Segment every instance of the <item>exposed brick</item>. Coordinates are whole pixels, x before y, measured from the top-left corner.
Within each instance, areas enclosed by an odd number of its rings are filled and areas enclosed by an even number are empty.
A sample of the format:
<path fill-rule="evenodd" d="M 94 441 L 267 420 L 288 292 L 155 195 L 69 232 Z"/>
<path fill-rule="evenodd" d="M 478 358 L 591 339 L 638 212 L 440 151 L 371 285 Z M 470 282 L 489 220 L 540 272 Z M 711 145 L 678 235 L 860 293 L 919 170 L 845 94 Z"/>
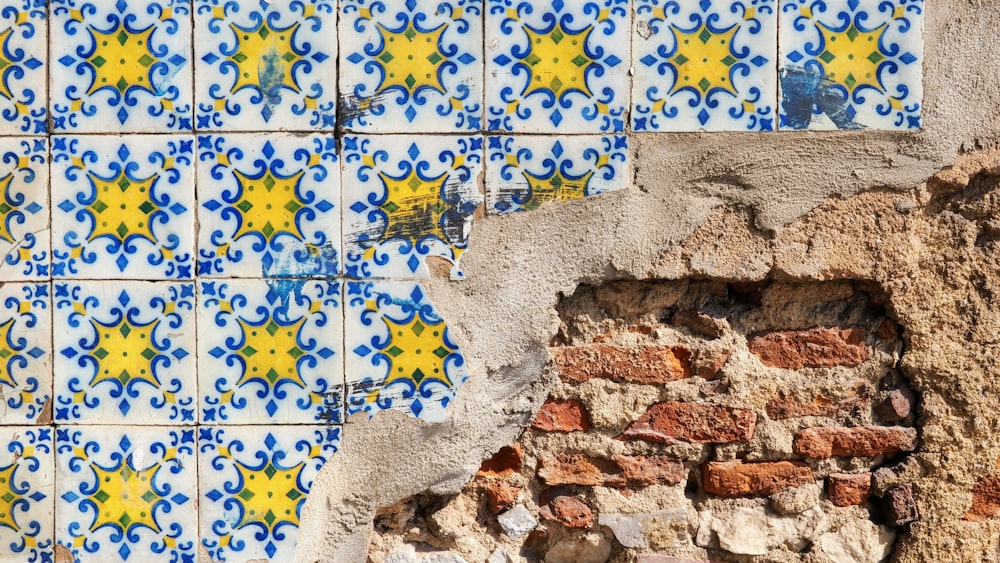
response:
<path fill-rule="evenodd" d="M 581 382 L 600 377 L 621 381 L 648 384 L 661 384 L 689 377 L 692 373 L 690 362 L 691 353 L 687 349 L 673 346 L 651 345 L 626 346 L 606 344 L 589 344 L 591 345 L 559 347 L 549 349 L 564 381 Z"/>
<path fill-rule="evenodd" d="M 890 524 L 896 526 L 902 526 L 919 520 L 919 514 L 913 492 L 912 484 L 906 484 L 890 489 L 883 498 L 882 506 L 884 514 Z"/>
<path fill-rule="evenodd" d="M 574 485 L 620 487 L 636 487 L 657 484 L 677 484 L 684 478 L 683 465 L 674 458 L 660 455 L 646 456 L 634 456 L 618 455 L 611 459 L 590 457 L 582 454 L 562 454 L 554 457 L 545 457 L 541 459 L 541 466 L 538 471 L 538 475 L 547 485 Z"/>
<path fill-rule="evenodd" d="M 799 370 L 797 369 L 842 366 L 856 367 L 869 357 L 870 351 L 865 343 L 865 332 L 857 328 L 814 328 L 816 329 L 789 331 L 776 331 L 754 336 L 749 343 L 749 350 L 757 355 L 765 366 Z"/>
<path fill-rule="evenodd" d="M 972 505 L 968 512 L 965 514 L 964 519 L 969 521 L 978 522 L 991 518 L 1000 512 L 1000 476 L 990 476 L 979 479 L 972 489 Z"/>
<path fill-rule="evenodd" d="M 695 374 L 703 379 L 710 380 L 714 379 L 735 351 L 735 349 L 728 348 L 726 349 L 707 349 L 697 350 L 691 363 Z"/>
<path fill-rule="evenodd" d="M 833 504 L 842 507 L 865 504 L 870 496 L 872 478 L 871 473 L 850 474 L 844 473 L 833 473 L 828 476 L 827 487 L 827 494 Z"/>
<path fill-rule="evenodd" d="M 503 447 L 489 459 L 483 462 L 479 471 L 479 475 L 509 475 L 519 470 L 522 463 L 522 451 L 520 445 L 514 444 L 515 445 Z"/>
<path fill-rule="evenodd" d="M 768 496 L 786 489 L 799 486 L 816 481 L 810 466 L 800 462 L 785 461 L 745 463 L 738 461 L 710 462 L 703 465 L 703 488 L 709 493 L 724 497 L 757 496 Z"/>
<path fill-rule="evenodd" d="M 586 407 L 578 400 L 555 400 L 550 398 L 542 406 L 532 423 L 532 428 L 545 431 L 556 432 L 588 431 L 591 427 Z"/>
<path fill-rule="evenodd" d="M 666 402 L 653 405 L 637 420 L 630 425 L 618 438 L 626 440 L 636 439 L 659 443 L 673 443 L 680 441 L 699 443 L 723 443 L 749 441 L 753 434 L 756 423 L 756 415 L 752 410 L 705 403 L 687 402 Z"/>
<path fill-rule="evenodd" d="M 491 513 L 495 515 L 510 509 L 515 503 L 523 488 L 501 480 L 490 480 L 486 486 L 486 490 L 487 506 Z"/>
<path fill-rule="evenodd" d="M 863 384 L 846 391 L 843 397 L 835 400 L 823 395 L 814 395 L 810 397 L 803 397 L 796 394 L 779 393 L 777 397 L 771 400 L 766 404 L 765 409 L 769 417 L 773 420 L 783 420 L 808 416 L 831 416 L 841 412 L 845 412 L 863 406 L 869 402 L 870 398 Z"/>
<path fill-rule="evenodd" d="M 902 387 L 897 389 L 892 390 L 878 408 L 878 413 L 886 422 L 898 422 L 908 417 L 912 412 L 913 407 L 916 402 L 916 397 L 913 391 L 906 387 Z"/>
<path fill-rule="evenodd" d="M 540 516 L 546 520 L 558 522 L 569 528 L 589 528 L 593 522 L 593 514 L 589 506 L 579 498 L 575 496 L 561 495 L 552 499 L 539 510 Z"/>
<path fill-rule="evenodd" d="M 851 428 L 843 427 L 815 427 L 802 430 L 796 433 L 793 440 L 793 452 L 816 459 L 823 459 L 833 457 L 873 457 L 911 451 L 915 449 L 917 444 L 917 433 L 915 429 L 906 427 L 893 427 L 868 426 Z"/>

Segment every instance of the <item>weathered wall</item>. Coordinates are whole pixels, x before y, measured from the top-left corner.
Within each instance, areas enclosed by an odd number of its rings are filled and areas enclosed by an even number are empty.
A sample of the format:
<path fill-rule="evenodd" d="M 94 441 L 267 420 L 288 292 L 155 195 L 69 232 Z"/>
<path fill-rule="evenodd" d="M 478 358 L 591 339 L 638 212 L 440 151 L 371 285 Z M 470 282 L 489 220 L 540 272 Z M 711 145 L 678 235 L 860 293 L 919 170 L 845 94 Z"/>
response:
<path fill-rule="evenodd" d="M 997 256 L 1000 156 L 995 150 L 1000 92 L 989 69 L 1000 59 L 1000 15 L 994 2 L 972 0 L 928 4 L 925 21 L 924 130 L 913 134 L 866 132 L 818 133 L 648 135 L 633 137 L 635 185 L 625 191 L 526 213 L 478 221 L 463 265 L 468 281 L 433 280 L 427 287 L 467 353 L 474 376 L 460 391 L 447 422 L 433 426 L 389 412 L 347 425 L 340 453 L 322 470 L 305 509 L 298 554 L 303 561 L 364 561 L 377 512 L 417 494 L 456 494 L 470 482 L 483 459 L 516 441 L 550 393 L 567 393 L 554 370 L 546 370 L 549 343 L 565 324 L 556 308 L 562 298 L 576 294 L 580 285 L 632 279 L 786 283 L 799 286 L 841 280 L 873 297 L 901 329 L 900 376 L 919 397 L 915 422 L 920 439 L 891 486 L 910 482 L 921 520 L 898 529 L 893 558 L 898 561 L 993 561 L 1000 553 L 1000 523 L 990 517 L 997 507 L 997 461 L 1000 456 L 1000 411 L 996 403 L 994 347 L 998 332 Z M 750 389 L 772 385 L 774 372 L 740 369 L 736 407 L 754 409 L 758 432 L 773 425 Z M 748 455 L 783 453 L 783 459 L 806 461 L 818 487 L 834 467 L 754 437 Z M 682 456 L 662 446 L 686 465 L 739 457 L 740 448 L 698 445 Z M 646 402 L 700 398 L 672 396 L 690 382 L 668 383 Z M 746 339 L 756 331 L 735 331 L 730 336 L 744 361 L 752 361 Z M 869 424 L 869 420 L 831 417 L 807 425 Z M 535 429 L 523 438 L 526 455 L 537 459 Z M 884 391 L 872 376 L 869 397 L 875 410 Z M 612 531 L 595 523 L 589 532 L 613 543 Z M 849 465 L 852 473 L 877 469 L 878 460 Z M 696 484 L 692 503 L 705 491 L 698 475 L 682 477 Z M 798 560 L 822 560 L 811 543 Z M 738 326 L 733 312 L 724 309 L 714 316 Z M 824 372 L 815 377 L 795 375 L 822 389 Z M 530 485 L 530 508 L 538 507 L 537 487 Z M 762 496 L 742 502 L 765 511 Z M 841 511 L 820 494 L 823 511 Z M 691 520 L 689 533 L 698 537 L 699 520 Z M 706 556 L 696 545 L 684 555 Z M 715 550 L 712 557 L 739 560 Z M 646 409 L 636 404 L 632 420 Z M 596 427 L 610 437 L 612 426 Z M 553 449 L 566 447 L 561 436 Z"/>

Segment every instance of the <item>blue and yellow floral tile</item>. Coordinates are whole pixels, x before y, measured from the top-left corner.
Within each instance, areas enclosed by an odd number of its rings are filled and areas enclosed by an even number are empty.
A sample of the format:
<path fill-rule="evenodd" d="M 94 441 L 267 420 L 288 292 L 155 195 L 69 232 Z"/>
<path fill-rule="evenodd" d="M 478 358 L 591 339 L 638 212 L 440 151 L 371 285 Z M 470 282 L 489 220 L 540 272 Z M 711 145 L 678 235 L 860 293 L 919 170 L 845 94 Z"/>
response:
<path fill-rule="evenodd" d="M 261 426 L 227 427 L 204 426 L 199 429 L 199 469 L 201 546 L 213 561 L 232 562 L 261 561 L 293 561 L 301 513 L 314 479 L 321 467 L 337 449 L 340 439 L 340 428 L 309 426 L 265 427 Z"/>
<path fill-rule="evenodd" d="M 52 380 L 52 363 L 51 344 L 52 322 L 50 287 L 48 283 L 6 283 L 0 286 L 0 425 L 37 423 L 44 415 L 51 396 Z"/>
<path fill-rule="evenodd" d="M 197 477 L 195 428 L 108 426 L 56 427 L 56 542 L 79 563 L 104 562 L 194 563 L 197 551 Z"/>
<path fill-rule="evenodd" d="M 458 389 L 470 377 L 466 361 L 449 331 L 448 327 L 418 282 L 381 281 L 377 282 L 348 282 L 345 297 L 345 367 L 348 390 L 348 415 L 364 412 L 372 416 L 380 410 L 395 409 L 429 422 L 441 422 Z"/>
<path fill-rule="evenodd" d="M 0 559 L 12 563 L 33 563 L 53 561 L 54 475 L 52 435 L 52 428 L 43 426 L 33 427 L 5 426 L 0 433 L 0 442 L 6 445 L 0 449 Z"/>
<path fill-rule="evenodd" d="M 284 280 L 225 280 L 200 282 L 198 312 L 198 370 L 202 423 L 241 424 L 343 423 L 343 383 L 342 336 L 341 283 L 336 281 Z"/>
<path fill-rule="evenodd" d="M 345 127 L 357 131 L 390 133 L 475 131 L 481 129 L 482 109 L 482 0 L 412 0 L 405 3 L 374 0 L 341 0 L 340 40 L 346 47 L 340 65 L 341 121 Z"/>
<path fill-rule="evenodd" d="M 190 0 L 155 0 L 129 3 L 124 0 L 51 0 L 50 47 L 50 81 L 49 100 L 53 127 L 56 132 L 153 132 L 190 131 L 192 127 L 192 96 Z"/>
<path fill-rule="evenodd" d="M 781 3 L 779 44 L 781 51 L 780 85 L 781 91 L 780 128 L 786 130 L 811 129 L 851 129 L 915 130 L 921 128 L 923 40 L 922 36 L 924 0 L 785 0 Z"/>
<path fill-rule="evenodd" d="M 777 18 L 778 2 L 774 0 L 740 0 L 728 2 L 712 2 L 705 0 L 636 0 L 632 60 L 635 71 L 633 90 L 632 126 L 634 131 L 771 131 L 775 129 L 777 87 Z"/>
<path fill-rule="evenodd" d="M 48 185 L 49 177 L 47 138 L 0 138 L 0 256 L 4 256 L 0 264 L 0 281 L 33 280 L 47 280 L 51 274 Z"/>
<path fill-rule="evenodd" d="M 193 283 L 126 281 L 54 282 L 54 421 L 60 423 L 147 425 L 156 424 L 194 424 L 196 420 L 195 333 L 195 289 Z"/>
<path fill-rule="evenodd" d="M 45 135 L 47 131 L 47 64 L 46 60 L 47 46 L 47 3 L 43 0 L 1 0 L 0 5 L 0 135 Z"/>
<path fill-rule="evenodd" d="M 229 134 L 198 136 L 197 194 L 199 205 L 198 275 L 230 277 L 288 277 L 335 276 L 339 273 L 340 221 L 340 171 L 333 135 L 296 135 L 275 133 L 271 134 Z"/>
<path fill-rule="evenodd" d="M 429 278 L 430 274 L 427 258 L 440 259 L 450 263 L 452 278 L 462 277 L 457 264 L 462 253 L 466 250 L 474 216 L 484 201 L 478 183 L 482 168 L 483 140 L 480 136 L 345 136 L 342 153 L 343 215 L 345 270 L 349 278 Z"/>
<path fill-rule="evenodd" d="M 189 279 L 193 275 L 194 231 L 194 137 L 173 135 L 115 137 L 97 136 L 53 137 L 51 182 L 53 254 L 52 276 L 57 278 L 136 279 Z"/>
<path fill-rule="evenodd" d="M 488 213 L 504 213 L 532 210 L 544 204 L 578 199 L 625 188 L 631 184 L 627 136 L 572 136 L 560 137 L 524 136 L 500 137 L 487 137 L 486 189 Z"/>
<path fill-rule="evenodd" d="M 630 4 L 628 0 L 602 0 L 598 2 L 579 2 L 572 0 L 554 0 L 550 3 L 534 3 L 523 0 L 486 0 L 485 92 L 487 129 L 493 131 L 560 133 L 615 133 L 624 131 L 629 92 Z"/>
<path fill-rule="evenodd" d="M 196 126 L 199 130 L 245 131 L 250 130 L 332 130 L 336 125 L 336 65 L 337 53 L 335 0 L 305 0 L 290 2 L 271 2 L 256 0 L 195 0 L 195 46 Z"/>

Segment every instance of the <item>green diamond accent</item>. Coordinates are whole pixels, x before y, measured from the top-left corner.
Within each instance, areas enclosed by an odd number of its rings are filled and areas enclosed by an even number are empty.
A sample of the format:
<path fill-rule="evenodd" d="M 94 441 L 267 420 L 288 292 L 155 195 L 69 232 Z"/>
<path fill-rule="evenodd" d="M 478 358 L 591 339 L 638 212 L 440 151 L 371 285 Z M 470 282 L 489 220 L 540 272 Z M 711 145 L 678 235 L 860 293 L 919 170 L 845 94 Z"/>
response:
<path fill-rule="evenodd" d="M 132 520 L 128 514 L 129 513 L 124 513 L 120 518 L 118 521 L 121 523 L 124 528 L 128 528 L 128 527 Z"/>
<path fill-rule="evenodd" d="M 268 221 L 264 226 L 261 231 L 266 237 L 270 238 L 271 236 L 275 231 L 275 230 L 271 223 Z"/>
<path fill-rule="evenodd" d="M 436 52 L 427 57 L 428 61 L 433 64 L 435 64 L 444 59 Z"/>
<path fill-rule="evenodd" d="M 823 62 L 828 63 L 829 63 L 836 58 L 830 51 L 824 51 L 819 57 Z"/>
<path fill-rule="evenodd" d="M 417 367 L 412 374 L 412 378 L 416 383 L 420 383 L 426 375 L 418 368 Z"/>
<path fill-rule="evenodd" d="M 711 39 L 712 35 L 707 29 L 703 29 L 699 35 L 698 36 L 699 40 L 701 40 L 705 45 Z"/>
<path fill-rule="evenodd" d="M 412 28 L 414 27 L 409 27 L 405 30 L 404 34 L 411 42 L 416 35 L 416 31 Z"/>
<path fill-rule="evenodd" d="M 138 207 L 144 214 L 148 214 L 156 208 L 150 201 L 145 201 Z"/>
<path fill-rule="evenodd" d="M 126 177 L 122 176 L 116 184 L 117 184 L 122 192 L 125 192 L 130 185 L 131 185 L 131 181 Z"/>
<path fill-rule="evenodd" d="M 150 361 L 157 355 L 155 351 L 149 348 L 146 348 L 141 354 L 146 360 L 150 360 Z"/>
<path fill-rule="evenodd" d="M 704 92 L 706 92 L 709 87 L 711 86 L 711 82 L 707 80 L 707 79 L 703 77 L 698 83 L 699 88 Z"/>
<path fill-rule="evenodd" d="M 276 183 L 274 179 L 271 175 L 267 175 L 263 181 L 263 183 L 265 187 L 268 191 L 271 191 Z"/>
<path fill-rule="evenodd" d="M 860 33 L 858 29 L 854 25 L 850 25 L 852 26 L 847 30 L 846 34 L 849 39 L 853 42 Z"/>
<path fill-rule="evenodd" d="M 98 348 L 100 349 L 95 350 L 93 354 L 95 356 L 99 359 L 103 360 L 109 353 L 104 349 L 102 348 Z"/>
<path fill-rule="evenodd" d="M 570 61 L 578 67 L 582 67 L 590 62 L 589 58 L 581 54 L 575 57 Z"/>
<path fill-rule="evenodd" d="M 286 52 L 281 58 L 287 62 L 291 62 L 297 58 L 295 54 L 291 52 Z"/>
<path fill-rule="evenodd" d="M 101 213 L 107 208 L 107 205 L 102 202 L 103 201 L 97 200 L 91 205 L 91 208 L 95 210 L 96 212 Z"/>
<path fill-rule="evenodd" d="M 250 357 L 257 353 L 257 350 L 252 347 L 248 345 L 241 350 L 240 353 L 247 357 Z"/>
<path fill-rule="evenodd" d="M 280 374 L 272 368 L 267 372 L 266 376 L 268 380 L 272 385 L 280 378 Z"/>
<path fill-rule="evenodd" d="M 131 333 L 131 329 L 128 325 L 124 324 L 120 327 L 119 331 L 123 337 L 127 338 L 130 333 Z"/>
<path fill-rule="evenodd" d="M 118 377 L 119 381 L 124 384 L 128 382 L 131 378 L 129 372 L 128 374 L 127 370 L 123 370 L 119 375 Z"/>
<path fill-rule="evenodd" d="M 566 36 L 557 28 L 552 31 L 549 36 L 553 43 L 557 44 L 561 42 Z"/>
<path fill-rule="evenodd" d="M 290 489 L 287 494 L 286 492 L 286 497 L 292 500 L 295 500 L 303 496 L 301 492 L 300 492 L 296 489 Z"/>
<path fill-rule="evenodd" d="M 850 73 L 845 77 L 844 82 L 844 84 L 849 88 L 853 88 L 854 86 L 857 82 L 853 74 L 854 73 Z"/>
<path fill-rule="evenodd" d="M 120 237 L 124 238 L 128 232 L 128 227 L 126 226 L 124 222 L 123 222 L 119 224 L 119 225 L 116 229 L 116 231 L 119 235 Z"/>
<path fill-rule="evenodd" d="M 394 345 L 390 348 L 386 350 L 386 353 L 395 358 L 396 357 L 403 353 L 403 350 Z"/>
<path fill-rule="evenodd" d="M 736 62 L 736 59 L 730 55 L 728 55 L 724 58 L 723 58 L 721 62 L 727 66 L 730 66 Z"/>
<path fill-rule="evenodd" d="M 263 39 L 266 39 L 270 34 L 270 32 L 266 26 L 262 26 L 259 32 L 258 31 L 259 36 Z"/>
<path fill-rule="evenodd" d="M 297 347 L 293 347 L 292 349 L 287 352 L 287 354 L 291 356 L 296 359 L 297 359 L 303 355 L 305 355 L 303 351 Z"/>
<path fill-rule="evenodd" d="M 253 204 L 247 200 L 243 200 L 235 206 L 245 213 L 249 211 L 253 206 Z"/>
<path fill-rule="evenodd" d="M 7 503 L 10 503 L 15 497 L 8 491 L 2 496 L 0 496 L 0 500 L 2 500 Z"/>
<path fill-rule="evenodd" d="M 96 67 L 99 68 L 103 66 L 106 62 L 106 59 L 99 55 L 98 56 L 91 60 L 92 64 Z"/>
<path fill-rule="evenodd" d="M 535 65 L 542 60 L 537 55 L 532 52 L 523 60 L 531 66 Z"/>
<path fill-rule="evenodd" d="M 397 210 L 401 208 L 394 202 L 391 201 L 386 204 L 382 206 L 382 208 L 390 213 L 393 213 L 397 211 Z"/>
<path fill-rule="evenodd" d="M 416 83 L 416 79 L 414 78 L 412 74 L 408 74 L 404 81 L 407 86 L 412 89 L 414 84 Z"/>
<path fill-rule="evenodd" d="M 117 89 L 119 89 L 119 91 L 124 92 L 128 87 L 128 83 L 122 76 L 116 84 Z"/>
<path fill-rule="evenodd" d="M 239 52 L 232 56 L 232 59 L 236 61 L 237 63 L 241 63 L 245 61 L 248 57 L 244 54 L 241 52 Z"/>
<path fill-rule="evenodd" d="M 102 490 L 99 490 L 98 492 L 93 495 L 93 497 L 99 501 L 101 503 L 102 503 L 106 502 L 109 497 L 109 495 Z"/>
<path fill-rule="evenodd" d="M 563 85 L 562 81 L 557 76 L 552 79 L 550 86 L 553 92 L 558 92 L 562 89 Z"/>
<path fill-rule="evenodd" d="M 245 501 L 248 501 L 254 497 L 256 493 L 254 493 L 248 489 L 244 489 L 237 495 Z"/>
<path fill-rule="evenodd" d="M 284 207 L 287 210 L 292 213 L 294 213 L 302 207 L 300 204 L 293 200 L 288 202 Z"/>
<path fill-rule="evenodd" d="M 280 326 L 275 322 L 272 319 L 264 329 L 273 337 L 280 328 Z"/>
<path fill-rule="evenodd" d="M 265 515 L 264 519 L 270 527 L 276 519 L 276 517 L 273 512 L 273 511 L 269 509 Z"/>
<path fill-rule="evenodd" d="M 269 463 L 264 469 L 263 471 L 267 476 L 269 480 L 272 479 L 277 470 L 273 465 Z"/>
<path fill-rule="evenodd" d="M 149 67 L 155 60 L 155 59 L 146 54 L 142 54 L 144 55 L 137 60 L 141 65 L 145 67 Z"/>
<path fill-rule="evenodd" d="M 689 61 L 689 59 L 682 54 L 678 54 L 673 60 L 678 65 L 683 65 Z"/>
<path fill-rule="evenodd" d="M 550 184 L 552 188 L 559 190 L 557 189 L 561 188 L 564 182 L 563 181 L 559 176 L 554 176 L 551 181 Z"/>
<path fill-rule="evenodd" d="M 391 53 L 387 52 L 384 53 L 378 57 L 382 62 L 387 64 L 394 59 L 394 57 Z"/>
<path fill-rule="evenodd" d="M 873 51 L 867 58 L 867 59 L 874 64 L 878 63 L 884 59 L 883 55 L 877 51 Z"/>
<path fill-rule="evenodd" d="M 158 498 L 158 496 L 154 491 L 149 490 L 140 497 L 143 500 L 148 503 L 150 503 Z"/>
<path fill-rule="evenodd" d="M 409 187 L 414 191 L 417 191 L 422 184 L 422 182 L 417 176 L 413 176 L 408 183 Z"/>
<path fill-rule="evenodd" d="M 448 356 L 452 352 L 446 348 L 442 346 L 433 351 L 433 354 L 442 359 Z"/>
<path fill-rule="evenodd" d="M 426 328 L 420 321 L 415 321 L 412 327 L 413 333 L 419 337 Z"/>
<path fill-rule="evenodd" d="M 4 349 L 0 349 L 0 357 L 4 358 L 5 359 L 9 357 L 13 354 L 13 352 L 6 348 L 2 348 Z"/>
<path fill-rule="evenodd" d="M 120 31 L 116 36 L 116 38 L 120 44 L 124 46 L 126 42 L 127 42 L 129 37 L 128 34 L 123 31 Z"/>

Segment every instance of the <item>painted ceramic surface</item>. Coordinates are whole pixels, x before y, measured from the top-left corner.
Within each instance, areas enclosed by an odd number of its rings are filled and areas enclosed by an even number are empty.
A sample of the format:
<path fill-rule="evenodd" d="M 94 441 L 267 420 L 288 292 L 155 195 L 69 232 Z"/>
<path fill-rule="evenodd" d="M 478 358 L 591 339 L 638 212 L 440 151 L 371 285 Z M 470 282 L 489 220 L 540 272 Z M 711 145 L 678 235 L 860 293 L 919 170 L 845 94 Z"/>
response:
<path fill-rule="evenodd" d="M 323 464 L 336 451 L 340 438 L 340 428 L 308 426 L 274 427 L 224 427 L 204 426 L 198 429 L 201 545 L 214 561 L 293 561 L 301 511 L 316 475 Z"/>
<path fill-rule="evenodd" d="M 284 2 L 263 2 L 256 0 L 195 0 L 195 39 L 196 127 L 200 130 L 300 130 L 331 129 L 335 128 L 337 41 L 331 40 L 336 34 L 336 3 L 332 0 L 296 0 Z"/>
<path fill-rule="evenodd" d="M 33 563 L 53 560 L 53 545 L 54 479 L 52 429 L 44 426 L 32 427 L 7 426 L 0 429 L 0 440 L 5 446 L 0 449 L 0 541 L 0 552 L 3 560 L 18 563 Z"/>
<path fill-rule="evenodd" d="M 167 279 L 185 279 L 193 276 L 194 200 L 194 139 L 189 136 L 133 136 L 123 137 L 84 136 L 54 138 L 52 163 L 53 277 Z"/>
<path fill-rule="evenodd" d="M 75 283 L 58 282 L 54 284 L 54 306 L 55 388 L 54 419 L 57 423 L 114 424 L 142 425 L 149 424 L 192 424 L 196 421 L 195 390 L 195 288 L 193 283 L 91 281 Z"/>
<path fill-rule="evenodd" d="M 199 204 L 198 275 L 232 277 L 331 277 L 339 274 L 340 240 L 340 174 L 335 139 L 329 135 L 301 136 L 286 134 L 201 135 L 198 139 L 198 170 L 197 179 Z"/>
<path fill-rule="evenodd" d="M 340 39 L 348 47 L 341 61 L 342 121 L 346 127 L 360 131 L 383 132 L 452 132 L 481 129 L 482 107 L 482 0 L 410 0 L 403 2 L 368 0 L 343 0 L 341 4 Z"/>
<path fill-rule="evenodd" d="M 749 0 L 726 2 L 712 2 L 708 0 L 635 0 L 635 18 L 632 61 L 634 69 L 632 126 L 635 131 L 771 131 L 775 129 L 777 78 L 774 71 L 777 58 L 777 0 Z"/>
<path fill-rule="evenodd" d="M 781 129 L 863 129 L 915 130 L 921 127 L 923 26 L 924 0 L 788 0 L 782 3 L 780 18 L 781 74 Z"/>
<path fill-rule="evenodd" d="M 40 138 L 15 138 L 0 138 L 0 253 L 3 257 L 0 267 L 0 281 L 33 280 L 47 280 L 50 275 L 50 252 L 48 178 L 48 139 Z"/>
<path fill-rule="evenodd" d="M 461 277 L 458 260 L 467 247 L 474 215 L 484 201 L 477 184 L 482 165 L 483 137 L 415 136 L 346 136 L 343 149 L 343 186 L 345 271 L 349 278 L 426 278 L 430 276 L 427 259 L 441 259 L 451 264 L 451 276 Z"/>
<path fill-rule="evenodd" d="M 332 281 L 278 280 L 201 281 L 199 299 L 199 317 L 198 368 L 201 393 L 201 422 L 237 424 L 343 422 L 343 362 L 340 352 L 342 340 L 341 283 Z"/>
<path fill-rule="evenodd" d="M 522 137 L 488 137 L 488 155 L 486 183 L 487 191 L 487 209 L 489 213 L 504 213 L 533 210 L 544 204 L 573 200 L 624 188 L 629 177 L 629 156 L 627 136 L 580 136 L 557 138 L 528 136 Z"/>
<path fill-rule="evenodd" d="M 34 423 L 43 417 L 51 396 L 52 374 L 51 334 L 52 330 L 50 288 L 47 283 L 10 283 L 0 285 L 0 393 L 0 424 L 27 424 Z"/>
<path fill-rule="evenodd" d="M 45 0 L 10 1 L 0 2 L 0 135 L 43 135 L 47 134 L 46 81 L 46 36 L 48 29 L 46 4 Z"/>
<path fill-rule="evenodd" d="M 423 287 L 415 282 L 348 282 L 346 292 L 345 351 L 349 414 L 364 412 L 373 415 L 383 409 L 396 409 L 431 422 L 442 422 L 458 387 L 468 379 L 469 372 L 464 359 L 446 324 L 429 300 Z"/>
<path fill-rule="evenodd" d="M 194 562 L 197 542 L 195 428 L 102 426 L 56 427 L 56 542 L 80 562 L 140 561 L 144 562 Z"/>
<path fill-rule="evenodd" d="M 50 74 L 50 104 L 54 130 L 58 132 L 149 132 L 188 131 L 192 130 L 192 102 L 190 0 L 165 0 L 129 3 L 124 0 L 50 0 L 50 65 L 55 67 Z"/>

